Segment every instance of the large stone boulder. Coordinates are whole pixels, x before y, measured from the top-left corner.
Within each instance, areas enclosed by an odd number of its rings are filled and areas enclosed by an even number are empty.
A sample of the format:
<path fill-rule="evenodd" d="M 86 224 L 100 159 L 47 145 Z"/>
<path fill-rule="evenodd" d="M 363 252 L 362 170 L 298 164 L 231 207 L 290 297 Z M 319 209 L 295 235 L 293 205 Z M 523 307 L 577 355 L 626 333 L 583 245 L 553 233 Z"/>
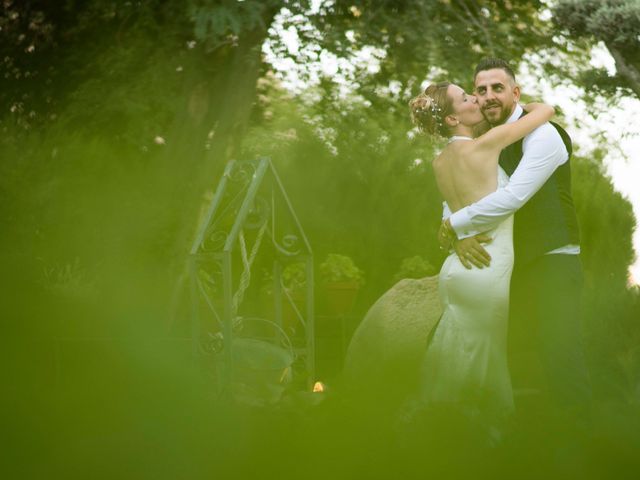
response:
<path fill-rule="evenodd" d="M 362 394 L 372 398 L 386 397 L 396 399 L 402 399 L 417 389 L 419 369 L 424 355 L 430 334 L 439 321 L 442 311 L 438 290 L 438 276 L 433 276 L 420 279 L 403 279 L 382 295 L 369 310 L 355 332 L 347 350 L 343 379 L 345 389 L 355 394 Z"/>

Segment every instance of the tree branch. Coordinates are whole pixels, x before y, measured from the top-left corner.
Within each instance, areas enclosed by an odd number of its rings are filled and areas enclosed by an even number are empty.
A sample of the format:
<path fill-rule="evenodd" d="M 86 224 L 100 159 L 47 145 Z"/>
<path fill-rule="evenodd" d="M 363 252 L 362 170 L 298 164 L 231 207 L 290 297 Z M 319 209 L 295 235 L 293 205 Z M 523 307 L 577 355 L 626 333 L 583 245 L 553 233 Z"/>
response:
<path fill-rule="evenodd" d="M 465 11 L 470 22 L 475 25 L 481 31 L 484 36 L 487 43 L 487 47 L 492 55 L 495 55 L 495 49 L 489 32 L 484 24 L 484 18 L 481 23 L 478 19 L 480 16 L 476 10 L 475 14 L 471 12 L 469 7 L 464 0 L 458 1 Z"/>

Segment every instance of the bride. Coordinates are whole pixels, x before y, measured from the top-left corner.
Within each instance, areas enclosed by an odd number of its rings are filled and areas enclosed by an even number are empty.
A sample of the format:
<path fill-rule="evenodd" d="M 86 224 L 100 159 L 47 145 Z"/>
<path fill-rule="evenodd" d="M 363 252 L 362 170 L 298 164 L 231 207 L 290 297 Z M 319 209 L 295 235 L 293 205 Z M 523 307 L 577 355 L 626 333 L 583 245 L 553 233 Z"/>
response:
<path fill-rule="evenodd" d="M 425 405 L 444 404 L 466 405 L 492 419 L 505 419 L 513 409 L 513 397 L 507 362 L 506 345 L 510 278 L 514 261 L 512 237 L 513 216 L 486 233 L 487 265 L 476 264 L 477 268 L 463 264 L 452 250 L 444 263 L 439 275 L 439 292 L 444 311 L 427 348 L 421 371 L 421 403 Z M 513 123 L 498 126 L 474 138 L 474 127 L 478 127 L 484 120 L 476 99 L 457 85 L 443 82 L 433 84 L 410 102 L 412 120 L 422 133 L 448 138 L 448 143 L 433 161 L 433 167 L 438 187 L 450 210 L 454 212 L 480 199 L 508 182 L 508 175 L 497 165 L 501 149 L 522 138 L 550 119 L 555 112 L 552 106 L 534 102 L 524 107 L 528 114 Z"/>

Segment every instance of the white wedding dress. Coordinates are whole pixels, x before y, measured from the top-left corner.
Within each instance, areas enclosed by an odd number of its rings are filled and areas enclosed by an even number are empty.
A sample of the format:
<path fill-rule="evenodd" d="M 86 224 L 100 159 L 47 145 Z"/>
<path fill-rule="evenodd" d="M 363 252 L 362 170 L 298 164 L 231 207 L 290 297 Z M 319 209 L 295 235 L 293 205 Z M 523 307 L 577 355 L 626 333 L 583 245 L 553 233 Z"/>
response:
<path fill-rule="evenodd" d="M 421 395 L 423 404 L 461 404 L 470 407 L 491 419 L 507 417 L 513 410 L 513 395 L 507 363 L 507 354 L 506 350 L 510 279 L 513 265 L 513 244 L 512 239 L 513 215 L 488 233 L 494 240 L 484 246 L 491 256 L 490 267 L 466 269 L 461 263 L 455 253 L 451 253 L 444 263 L 439 275 L 439 291 L 444 311 L 427 348 L 422 367 Z M 508 175 L 498 167 L 498 187 L 504 186 L 508 181 Z"/>

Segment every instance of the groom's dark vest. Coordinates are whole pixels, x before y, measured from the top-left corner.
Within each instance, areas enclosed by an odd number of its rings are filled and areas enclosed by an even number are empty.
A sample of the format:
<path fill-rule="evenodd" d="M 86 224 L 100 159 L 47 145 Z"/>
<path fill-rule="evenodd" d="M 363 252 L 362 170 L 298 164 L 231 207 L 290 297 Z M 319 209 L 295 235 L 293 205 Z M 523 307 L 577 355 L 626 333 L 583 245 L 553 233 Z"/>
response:
<path fill-rule="evenodd" d="M 579 244 L 579 229 L 571 192 L 571 178 L 570 159 L 572 152 L 571 139 L 564 129 L 555 123 L 551 122 L 560 135 L 569 155 L 568 161 L 558 167 L 552 175 L 532 198 L 521 208 L 516 213 L 514 219 L 514 253 L 516 266 L 523 267 L 534 259 L 548 252 L 568 244 Z M 521 161 L 522 155 L 523 140 L 521 139 L 503 150 L 500 155 L 499 164 L 511 176 Z"/>

